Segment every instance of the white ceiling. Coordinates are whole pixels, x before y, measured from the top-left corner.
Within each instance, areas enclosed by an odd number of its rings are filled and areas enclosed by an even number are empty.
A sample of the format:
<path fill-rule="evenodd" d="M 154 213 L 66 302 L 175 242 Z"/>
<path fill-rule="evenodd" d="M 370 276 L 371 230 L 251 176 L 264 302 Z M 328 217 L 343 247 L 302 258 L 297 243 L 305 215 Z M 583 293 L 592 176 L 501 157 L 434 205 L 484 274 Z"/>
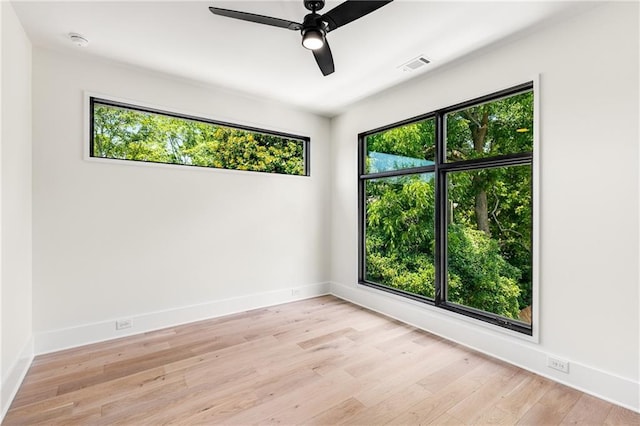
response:
<path fill-rule="evenodd" d="M 310 51 L 303 49 L 299 32 L 212 15 L 207 8 L 212 6 L 245 11 L 300 22 L 307 12 L 301 0 L 277 1 L 212 1 L 86 1 L 56 2 L 13 1 L 14 7 L 34 45 L 97 56 L 217 86 L 221 86 L 288 103 L 327 116 L 337 114 L 352 102 L 434 69 L 499 41 L 535 30 L 543 25 L 566 18 L 591 6 L 583 2 L 480 2 L 397 0 L 364 17 L 328 34 L 336 71 L 327 77 L 322 76 Z M 409 73 L 400 70 L 398 66 L 423 53 L 432 62 L 420 71 Z M 80 33 L 91 42 L 86 48 L 78 48 L 67 39 L 70 32 Z M 328 0 L 323 13 L 340 4 L 342 0 Z"/>

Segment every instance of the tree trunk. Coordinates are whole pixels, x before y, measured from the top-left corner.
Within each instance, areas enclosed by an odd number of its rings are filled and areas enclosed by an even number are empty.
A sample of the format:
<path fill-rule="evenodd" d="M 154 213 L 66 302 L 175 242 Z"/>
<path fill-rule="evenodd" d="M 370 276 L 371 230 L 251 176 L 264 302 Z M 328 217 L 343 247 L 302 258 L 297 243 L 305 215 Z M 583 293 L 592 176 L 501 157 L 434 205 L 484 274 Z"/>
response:
<path fill-rule="evenodd" d="M 476 174 L 473 179 L 473 186 L 475 189 L 475 216 L 478 229 L 490 236 L 487 195 L 485 188 L 485 179 Z M 484 151 L 485 140 L 488 128 L 489 108 L 486 106 L 480 108 L 475 116 L 469 114 L 470 123 L 469 123 L 474 145 L 474 150 L 480 154 Z"/>
<path fill-rule="evenodd" d="M 480 189 L 476 191 L 475 200 L 475 213 L 477 225 L 478 229 L 482 231 L 489 236 L 490 236 L 488 213 L 487 196 L 485 189 Z M 474 181 L 479 178 L 474 177 Z"/>

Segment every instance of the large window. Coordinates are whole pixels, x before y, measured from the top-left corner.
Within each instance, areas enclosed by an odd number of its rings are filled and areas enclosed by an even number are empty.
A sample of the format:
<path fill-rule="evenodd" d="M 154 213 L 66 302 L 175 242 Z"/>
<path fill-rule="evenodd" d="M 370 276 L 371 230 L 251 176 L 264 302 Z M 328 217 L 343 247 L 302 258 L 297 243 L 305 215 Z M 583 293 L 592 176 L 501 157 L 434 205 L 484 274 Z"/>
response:
<path fill-rule="evenodd" d="M 230 169 L 296 175 L 309 175 L 308 158 L 309 138 L 235 125 L 139 107 L 92 97 L 90 101 L 90 157 Z"/>
<path fill-rule="evenodd" d="M 423 116 L 361 134 L 359 183 L 360 231 L 359 280 L 362 284 L 385 290 L 527 334 L 532 334 L 533 195 L 533 84 L 527 83 L 504 91 L 430 113 Z"/>

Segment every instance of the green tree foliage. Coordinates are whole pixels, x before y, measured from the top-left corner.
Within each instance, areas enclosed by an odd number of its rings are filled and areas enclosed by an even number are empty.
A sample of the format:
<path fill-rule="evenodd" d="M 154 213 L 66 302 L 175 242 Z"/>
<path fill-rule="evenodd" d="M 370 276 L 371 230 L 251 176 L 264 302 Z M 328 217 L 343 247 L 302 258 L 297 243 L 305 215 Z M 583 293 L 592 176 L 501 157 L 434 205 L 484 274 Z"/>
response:
<path fill-rule="evenodd" d="M 367 183 L 367 276 L 370 280 L 390 285 L 403 290 L 428 297 L 433 297 L 435 276 L 434 261 L 435 244 L 434 225 L 434 213 L 435 193 L 433 189 L 433 173 L 403 177 L 382 179 Z"/>
<path fill-rule="evenodd" d="M 207 123 L 104 105 L 94 104 L 94 130 L 93 155 L 97 157 L 221 168 L 301 175 L 304 175 L 304 145 L 302 141 L 286 139 L 280 137 L 220 126 Z"/>
<path fill-rule="evenodd" d="M 435 267 L 434 200 L 435 195 L 432 173 L 415 176 L 383 179 L 367 183 L 367 279 L 430 298 L 434 298 Z M 449 301 L 485 310 L 516 319 L 519 311 L 518 298 L 520 292 L 517 281 L 521 272 L 505 260 L 501 254 L 498 243 L 482 232 L 465 225 L 451 225 L 448 232 L 449 244 Z"/>
<path fill-rule="evenodd" d="M 432 118 L 426 120 L 395 128 L 367 137 L 367 152 L 373 151 L 415 158 L 421 158 L 429 160 L 434 160 L 435 134 L 435 122 Z"/>
<path fill-rule="evenodd" d="M 447 296 L 449 301 L 517 319 L 520 311 L 531 303 L 531 168 L 525 165 L 449 173 L 448 178 L 449 203 Z M 435 267 L 434 203 L 435 195 L 433 176 L 428 174 L 378 179 L 366 183 L 367 210 L 366 237 L 366 279 L 430 298 L 434 297 Z M 446 155 L 449 162 L 532 151 L 533 93 L 525 93 L 447 115 L 447 132 Z M 367 150 L 433 160 L 435 133 L 432 119 L 380 133 L 367 138 Z"/>
<path fill-rule="evenodd" d="M 448 230 L 448 257 L 449 263 L 448 280 L 448 300 L 460 304 L 476 308 L 511 318 L 517 318 L 520 310 L 518 300 L 520 290 L 517 281 L 520 277 L 520 270 L 507 262 L 501 254 L 497 241 L 488 237 L 484 232 L 460 225 L 451 225 Z"/>
<path fill-rule="evenodd" d="M 477 171 L 452 173 L 448 176 L 449 182 L 448 189 L 451 202 L 451 209 L 449 221 L 473 229 L 480 229 L 476 221 L 475 199 L 478 189 L 475 185 L 479 182 L 484 182 L 488 203 L 488 223 L 491 233 L 484 233 L 498 244 L 501 256 L 520 271 L 521 275 L 518 280 L 519 294 L 518 303 L 520 310 L 531 304 L 531 246 L 532 236 L 531 219 L 532 215 L 531 168 L 527 166 L 512 166 L 510 167 L 486 169 Z"/>
<path fill-rule="evenodd" d="M 446 115 L 446 130 L 447 134 L 446 143 L 447 161 L 465 160 L 524 152 L 530 152 L 533 148 L 533 140 L 531 131 L 533 127 L 533 92 L 528 92 L 452 113 Z"/>

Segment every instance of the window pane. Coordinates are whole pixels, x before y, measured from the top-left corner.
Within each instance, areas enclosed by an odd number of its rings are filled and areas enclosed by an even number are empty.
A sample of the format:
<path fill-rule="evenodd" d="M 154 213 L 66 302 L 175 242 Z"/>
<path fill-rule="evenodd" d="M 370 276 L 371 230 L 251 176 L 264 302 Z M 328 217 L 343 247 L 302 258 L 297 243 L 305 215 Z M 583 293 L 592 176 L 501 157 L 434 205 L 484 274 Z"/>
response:
<path fill-rule="evenodd" d="M 527 92 L 517 95 L 454 112 L 446 115 L 446 157 L 448 162 L 533 151 L 533 92 Z"/>
<path fill-rule="evenodd" d="M 434 298 L 435 267 L 434 262 L 435 239 L 434 222 L 434 213 L 435 197 L 433 172 L 425 174 L 367 180 L 365 184 L 366 200 L 366 226 L 365 237 L 366 251 L 365 280 L 429 298 Z"/>
<path fill-rule="evenodd" d="M 434 118 L 395 128 L 366 137 L 366 155 L 365 173 L 373 173 L 417 167 L 434 165 L 435 152 L 435 123 Z"/>
<path fill-rule="evenodd" d="M 532 252 L 532 174 L 530 165 L 524 165 L 448 173 L 448 204 L 449 208 L 447 233 L 448 247 L 447 253 L 448 271 L 447 301 L 456 303 L 531 324 Z"/>
<path fill-rule="evenodd" d="M 305 141 L 214 124 L 210 122 L 178 117 L 105 104 L 93 101 L 93 114 L 92 155 L 94 157 L 174 164 L 298 175 L 305 175 Z"/>

